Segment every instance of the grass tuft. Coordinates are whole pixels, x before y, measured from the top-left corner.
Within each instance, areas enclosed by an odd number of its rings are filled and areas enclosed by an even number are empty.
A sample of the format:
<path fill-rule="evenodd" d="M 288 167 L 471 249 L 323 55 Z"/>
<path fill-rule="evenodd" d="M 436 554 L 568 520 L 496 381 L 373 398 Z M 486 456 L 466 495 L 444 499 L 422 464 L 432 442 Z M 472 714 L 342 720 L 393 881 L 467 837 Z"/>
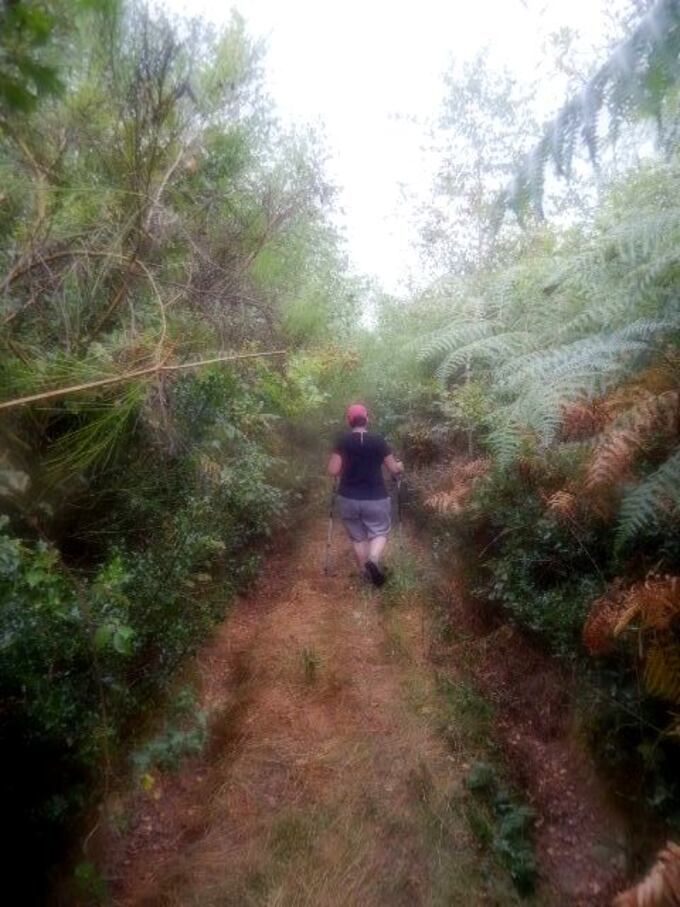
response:
<path fill-rule="evenodd" d="M 317 680 L 321 662 L 318 653 L 311 647 L 304 647 L 300 650 L 299 657 L 305 682 L 309 685 L 313 685 Z"/>

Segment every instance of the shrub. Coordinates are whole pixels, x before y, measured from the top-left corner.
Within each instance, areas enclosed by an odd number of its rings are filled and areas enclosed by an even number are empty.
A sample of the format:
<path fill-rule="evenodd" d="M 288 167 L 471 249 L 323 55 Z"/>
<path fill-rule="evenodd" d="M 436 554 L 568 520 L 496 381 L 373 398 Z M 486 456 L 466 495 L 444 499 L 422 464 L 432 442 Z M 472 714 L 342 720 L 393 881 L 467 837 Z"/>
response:
<path fill-rule="evenodd" d="M 535 815 L 531 808 L 521 802 L 515 793 L 502 783 L 495 768 L 488 763 L 475 762 L 465 780 L 466 787 L 475 797 L 476 801 L 484 805 L 491 822 L 487 820 L 474 801 L 468 805 L 467 814 L 473 832 L 482 845 L 491 849 L 509 872 L 520 894 L 527 895 L 533 890 L 537 876 L 537 865 L 533 847 L 533 823 Z"/>

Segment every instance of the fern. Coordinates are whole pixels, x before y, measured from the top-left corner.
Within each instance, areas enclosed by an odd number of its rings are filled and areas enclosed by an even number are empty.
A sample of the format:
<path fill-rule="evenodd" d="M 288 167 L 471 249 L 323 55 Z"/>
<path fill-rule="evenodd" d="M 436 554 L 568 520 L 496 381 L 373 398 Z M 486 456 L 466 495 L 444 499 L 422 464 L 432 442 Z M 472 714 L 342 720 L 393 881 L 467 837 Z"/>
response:
<path fill-rule="evenodd" d="M 449 354 L 458 349 L 479 340 L 492 334 L 495 326 L 482 320 L 476 321 L 462 320 L 454 322 L 442 331 L 437 332 L 421 344 L 420 355 L 420 360 L 425 361 Z"/>
<path fill-rule="evenodd" d="M 678 907 L 680 903 L 680 844 L 669 842 L 659 854 L 652 868 L 641 882 L 616 897 L 613 902 L 613 907 Z"/>
<path fill-rule="evenodd" d="M 587 472 L 587 484 L 591 489 L 606 484 L 610 485 L 621 480 L 626 474 L 638 456 L 645 450 L 650 438 L 660 434 L 671 440 L 677 436 L 680 426 L 680 393 L 676 391 L 668 391 L 657 395 L 647 393 L 629 409 L 614 423 L 614 427 L 604 431 L 599 440 Z"/>
<path fill-rule="evenodd" d="M 428 496 L 425 500 L 425 505 L 443 515 L 449 515 L 459 512 L 463 507 L 469 496 L 476 479 L 486 474 L 489 467 L 488 459 L 480 458 L 465 462 L 454 467 L 449 487 L 438 491 Z"/>
<path fill-rule="evenodd" d="M 666 641 L 652 646 L 645 657 L 644 672 L 643 676 L 646 689 L 651 695 L 668 701 L 677 705 L 680 704 L 680 645 L 674 641 Z"/>
<path fill-rule="evenodd" d="M 656 470 L 642 482 L 625 493 L 620 509 L 617 531 L 617 542 L 619 546 L 629 541 L 642 531 L 656 528 L 662 519 L 670 519 L 677 523 L 680 507 L 680 448 Z"/>
<path fill-rule="evenodd" d="M 500 466 L 505 467 L 509 466 L 518 456 L 527 439 L 527 428 L 513 415 L 512 408 L 501 414 L 497 414 L 497 427 L 490 432 L 488 439 L 489 447 Z"/>
<path fill-rule="evenodd" d="M 560 429 L 560 440 L 567 441 L 574 441 L 592 437 L 595 434 L 601 432 L 607 420 L 605 408 L 600 400 L 593 401 L 567 401 L 562 406 L 562 417 Z"/>
<path fill-rule="evenodd" d="M 528 332 L 520 331 L 509 332 L 488 335 L 459 347 L 450 353 L 439 366 L 436 372 L 437 377 L 443 384 L 467 361 L 474 359 L 483 359 L 490 360 L 495 363 L 505 361 L 534 344 L 534 335 Z"/>
<path fill-rule="evenodd" d="M 628 605 L 628 592 L 622 588 L 621 580 L 615 580 L 611 587 L 602 595 L 595 599 L 591 605 L 582 630 L 582 639 L 585 647 L 591 655 L 601 655 L 609 653 L 615 645 L 614 631 Z"/>
<path fill-rule="evenodd" d="M 576 495 L 572 492 L 565 490 L 559 490 L 548 497 L 546 504 L 547 508 L 555 515 L 569 520 L 574 518 L 576 514 L 578 502 Z"/>
<path fill-rule="evenodd" d="M 560 346 L 526 354 L 515 360 L 510 360 L 498 372 L 498 383 L 505 389 L 520 388 L 528 383 L 541 382 L 547 379 L 583 372 L 593 374 L 614 371 L 624 372 L 627 368 L 624 357 L 649 351 L 652 341 L 657 335 L 673 327 L 672 323 L 647 320 L 638 320 L 613 333 L 594 335 Z"/>
<path fill-rule="evenodd" d="M 658 0 L 627 39 L 621 43 L 576 96 L 566 101 L 554 120 L 548 124 L 542 137 L 517 170 L 511 185 L 503 192 L 499 201 L 500 207 L 513 209 L 521 217 L 529 205 L 541 216 L 543 192 L 546 168 L 551 162 L 558 176 L 569 179 L 576 147 L 584 147 L 593 166 L 597 167 L 602 143 L 601 128 L 602 113 L 607 112 L 610 125 L 609 140 L 615 141 L 622 121 L 641 115 L 654 120 L 660 133 L 664 130 L 660 114 L 664 97 L 679 81 L 678 53 L 680 49 L 680 3 L 676 0 Z"/>
<path fill-rule="evenodd" d="M 633 625 L 637 633 L 652 632 L 655 646 L 677 645 L 673 637 L 672 626 L 680 617 L 680 579 L 676 576 L 651 576 L 624 589 L 621 580 L 616 580 L 606 592 L 592 603 L 583 630 L 583 641 L 591 654 L 603 654 L 609 652 L 618 638 Z"/>
<path fill-rule="evenodd" d="M 613 632 L 616 637 L 634 621 L 644 630 L 668 631 L 676 619 L 680 617 L 680 585 L 679 578 L 675 576 L 652 576 L 641 582 L 634 584 L 627 592 L 625 598 L 625 610 L 614 626 Z"/>

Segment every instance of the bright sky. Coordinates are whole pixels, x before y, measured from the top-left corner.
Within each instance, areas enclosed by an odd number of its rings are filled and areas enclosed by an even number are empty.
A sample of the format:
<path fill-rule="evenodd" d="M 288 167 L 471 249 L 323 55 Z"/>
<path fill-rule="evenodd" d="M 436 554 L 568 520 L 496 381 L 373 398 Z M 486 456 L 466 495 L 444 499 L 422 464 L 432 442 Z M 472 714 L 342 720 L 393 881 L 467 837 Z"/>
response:
<path fill-rule="evenodd" d="M 487 45 L 494 61 L 507 65 L 520 80 L 537 75 L 544 37 L 561 26 L 573 27 L 582 34 L 584 51 L 600 42 L 604 29 L 604 11 L 612 0 L 416 0 L 213 0 L 162 0 L 168 7 L 220 23 L 228 19 L 233 5 L 243 14 L 251 34 L 266 38 L 266 83 L 284 121 L 321 124 L 330 154 L 330 177 L 340 190 L 338 221 L 346 237 L 351 261 L 357 271 L 374 276 L 388 292 L 401 292 L 410 274 L 417 275 L 412 218 L 415 206 L 426 197 L 434 163 L 427 151 L 427 125 L 437 117 L 443 93 L 443 74 L 453 61 L 469 59 Z M 563 84 L 545 84 L 546 115 L 556 107 L 563 94 Z"/>

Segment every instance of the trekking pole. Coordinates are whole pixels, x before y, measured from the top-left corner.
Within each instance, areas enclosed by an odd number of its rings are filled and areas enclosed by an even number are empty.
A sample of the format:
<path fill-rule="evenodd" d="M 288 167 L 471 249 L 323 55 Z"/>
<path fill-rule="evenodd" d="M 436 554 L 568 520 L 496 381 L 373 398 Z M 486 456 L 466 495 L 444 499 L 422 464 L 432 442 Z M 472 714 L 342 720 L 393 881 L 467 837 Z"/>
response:
<path fill-rule="evenodd" d="M 326 546 L 324 564 L 324 573 L 327 577 L 329 575 L 330 557 L 333 529 L 333 515 L 338 485 L 337 477 L 333 482 L 330 501 L 329 520 L 328 525 Z"/>
<path fill-rule="evenodd" d="M 400 473 L 399 475 L 395 476 L 396 492 L 396 501 L 397 523 L 398 540 L 400 553 L 403 555 L 403 533 L 402 520 L 401 497 L 401 489 L 402 477 Z"/>

